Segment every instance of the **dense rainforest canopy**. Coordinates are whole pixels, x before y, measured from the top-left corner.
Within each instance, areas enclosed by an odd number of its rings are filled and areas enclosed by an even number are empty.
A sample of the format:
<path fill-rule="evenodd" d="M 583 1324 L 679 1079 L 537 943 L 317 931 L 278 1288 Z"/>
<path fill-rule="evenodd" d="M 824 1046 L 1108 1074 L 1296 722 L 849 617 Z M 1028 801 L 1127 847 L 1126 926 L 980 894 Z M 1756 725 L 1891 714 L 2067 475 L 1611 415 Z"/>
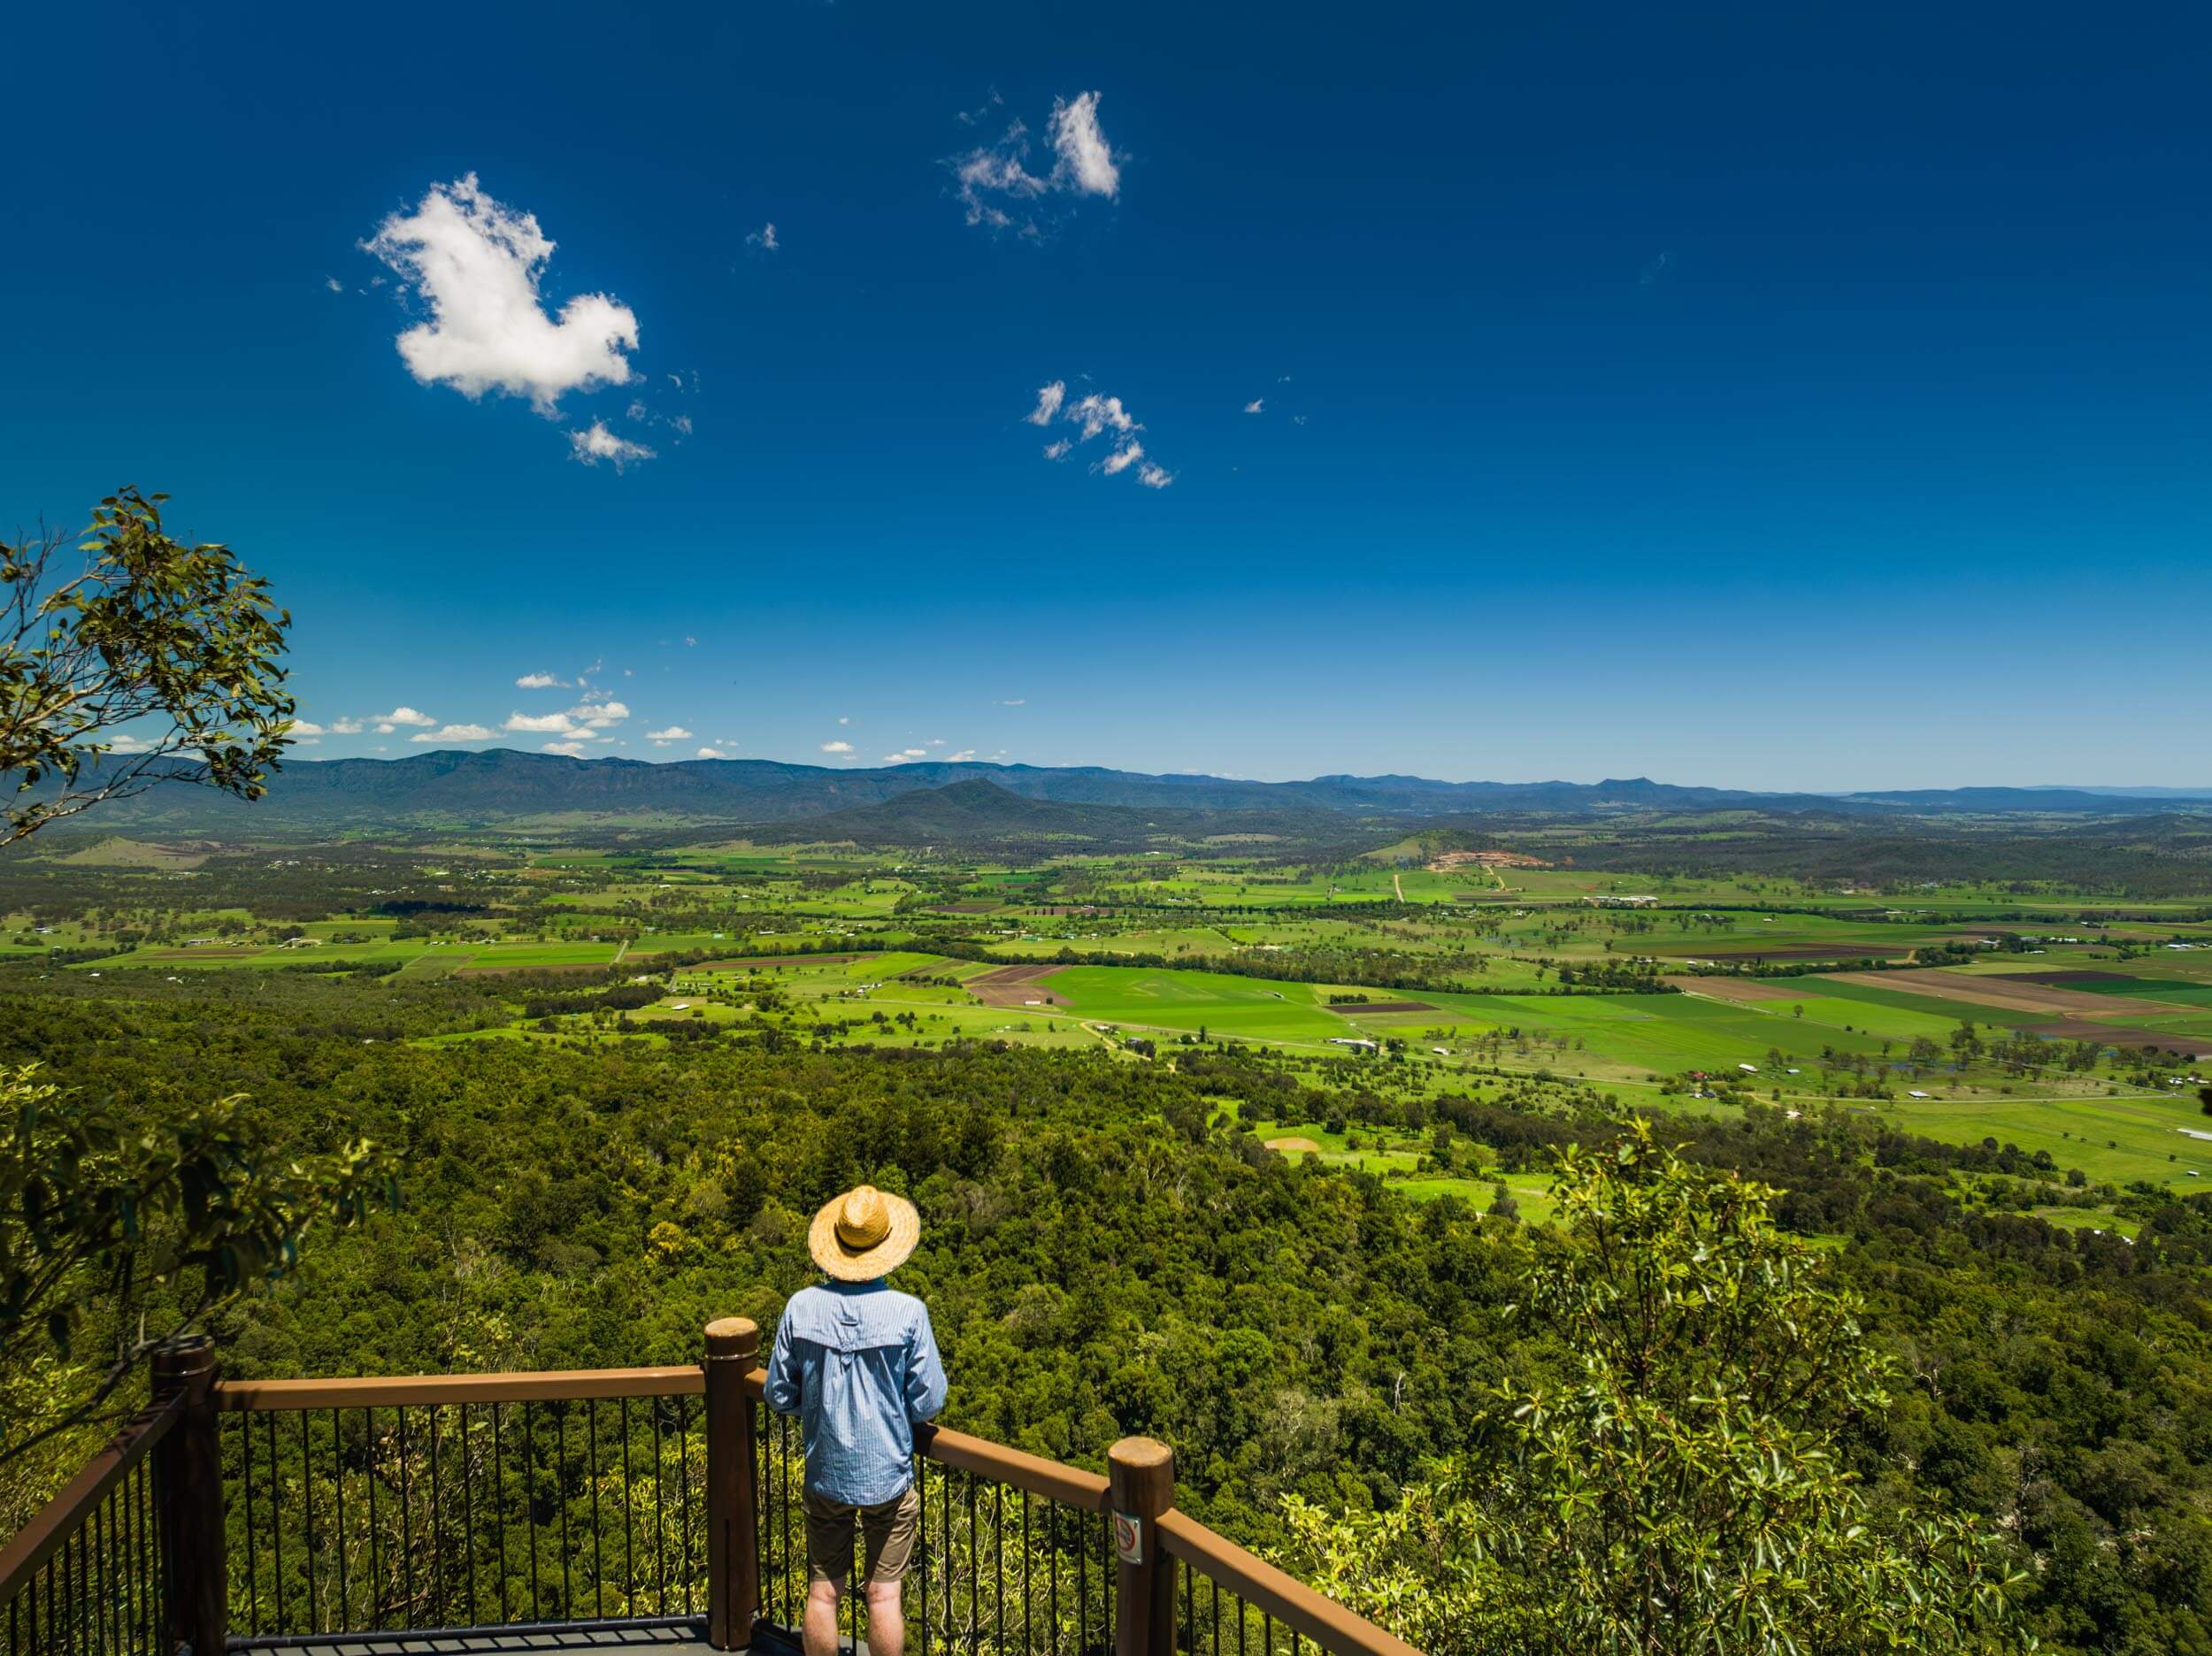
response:
<path fill-rule="evenodd" d="M 1279 1545 L 1286 1495 L 1340 1513 L 1391 1508 L 1441 1460 L 1477 1448 L 1480 1395 L 1556 1383 L 1571 1366 L 1559 1339 L 1509 1315 L 1537 1233 L 1454 1200 L 1412 1203 L 1371 1177 L 1286 1162 L 1240 1123 L 1404 1109 L 1356 1091 L 1324 1093 L 1245 1050 L 1198 1049 L 1169 1064 L 964 1044 L 925 1052 L 772 1050 L 742 1041 L 586 1048 L 496 1039 L 426 1046 L 405 1039 L 482 1023 L 486 986 L 296 976 L 215 978 L 120 998 L 83 978 L 8 982 L 0 1054 L 86 1098 L 162 1117 L 234 1089 L 253 1129 L 302 1154 L 371 1138 L 401 1166 L 402 1204 L 316 1238 L 288 1280 L 227 1312 L 218 1332 L 233 1373 L 319 1375 L 686 1361 L 714 1315 L 774 1319 L 784 1298 L 809 1280 L 803 1218 L 832 1192 L 863 1179 L 912 1195 L 925 1215 L 924 1242 L 900 1282 L 929 1298 L 954 1380 L 948 1422 L 1043 1454 L 1094 1464 L 1122 1433 L 1156 1435 L 1179 1449 L 1182 1503 L 1248 1543 Z M 1847 1461 L 1872 1488 L 1985 1515 L 2025 1576 L 2027 1622 L 2054 1649 L 2212 1652 L 2203 1606 L 2212 1600 L 2212 1200 L 2139 1192 L 2139 1241 L 2062 1230 L 2032 1216 L 1960 1211 L 1946 1177 L 2001 1157 L 1899 1137 L 1844 1115 L 1794 1121 L 1755 1108 L 1733 1120 L 1661 1121 L 1694 1165 L 1739 1169 L 1781 1187 L 1784 1227 L 1830 1239 L 1834 1281 L 1865 1299 L 1870 1335 L 1901 1368 L 1891 1405 L 1847 1422 Z M 1433 1107 L 1441 1133 L 1494 1147 L 1500 1164 L 1534 1165 L 1570 1138 L 1604 1143 L 1617 1112 L 1585 1087 L 1502 1077 Z M 104 1306 L 111 1342 L 142 1305 Z"/>

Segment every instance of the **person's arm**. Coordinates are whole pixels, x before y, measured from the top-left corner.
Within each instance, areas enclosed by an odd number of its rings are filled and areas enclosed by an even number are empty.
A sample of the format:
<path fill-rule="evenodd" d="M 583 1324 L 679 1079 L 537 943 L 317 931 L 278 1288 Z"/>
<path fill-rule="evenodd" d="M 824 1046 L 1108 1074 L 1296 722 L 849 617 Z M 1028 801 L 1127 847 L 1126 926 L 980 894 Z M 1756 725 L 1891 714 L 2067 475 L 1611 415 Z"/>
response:
<path fill-rule="evenodd" d="M 802 1396 L 801 1380 L 796 1369 L 788 1317 L 780 1321 L 764 1379 L 764 1398 L 769 1408 L 777 1414 L 794 1414 L 800 1413 Z"/>
<path fill-rule="evenodd" d="M 917 1323 L 910 1337 L 905 1383 L 905 1401 L 910 1420 L 918 1422 L 932 1420 L 941 1408 L 947 1396 L 947 1383 L 926 1305 L 920 1307 Z"/>

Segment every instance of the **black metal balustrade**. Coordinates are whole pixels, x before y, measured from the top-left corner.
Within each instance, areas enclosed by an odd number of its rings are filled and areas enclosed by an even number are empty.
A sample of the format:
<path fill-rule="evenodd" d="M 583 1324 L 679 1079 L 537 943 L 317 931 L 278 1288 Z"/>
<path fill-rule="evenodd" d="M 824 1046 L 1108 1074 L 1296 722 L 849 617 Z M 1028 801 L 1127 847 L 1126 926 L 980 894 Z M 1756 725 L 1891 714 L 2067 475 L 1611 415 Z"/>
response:
<path fill-rule="evenodd" d="M 704 1361 L 665 1368 L 326 1380 L 221 1382 L 207 1346 L 165 1354 L 156 1373 L 154 1401 L 0 1555 L 0 1617 L 10 1656 L 139 1656 L 472 1633 L 673 1629 L 719 1649 L 796 1645 L 808 1593 L 801 1450 L 795 1422 L 765 1411 L 756 1326 L 731 1318 L 708 1325 Z M 1410 1648 L 1174 1509 L 1172 1455 L 1145 1438 L 1114 1445 L 1105 1477 L 944 1429 L 917 1432 L 921 1526 L 903 1608 L 917 1656 L 1302 1656 L 1307 1642 L 1334 1656 L 1419 1656 Z M 858 1561 L 841 1603 L 841 1633 L 856 1645 L 867 1633 Z"/>

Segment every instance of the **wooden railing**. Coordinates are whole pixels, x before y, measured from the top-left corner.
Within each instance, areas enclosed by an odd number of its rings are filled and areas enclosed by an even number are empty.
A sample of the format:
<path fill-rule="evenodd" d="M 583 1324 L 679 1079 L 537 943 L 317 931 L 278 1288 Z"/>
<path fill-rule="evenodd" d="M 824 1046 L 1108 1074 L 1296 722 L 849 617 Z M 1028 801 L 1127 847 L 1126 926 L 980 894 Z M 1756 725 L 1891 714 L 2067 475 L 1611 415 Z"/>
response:
<path fill-rule="evenodd" d="M 714 1649 L 794 1644 L 808 1591 L 796 1422 L 765 1410 L 756 1325 L 729 1318 L 708 1325 L 702 1363 L 648 1368 L 325 1380 L 220 1381 L 205 1346 L 165 1359 L 155 1402 L 0 1554 L 0 1617 L 11 1656 L 136 1656 L 504 1628 L 699 1626 Z M 1336 1656 L 1419 1656 L 1415 1651 L 1175 1509 L 1172 1453 L 1139 1438 L 1113 1445 L 1105 1477 L 946 1429 L 916 1431 L 921 1531 L 904 1604 L 910 1637 L 928 1656 L 1297 1656 L 1306 1642 Z M 840 1601 L 849 1637 L 865 1634 L 858 1583 Z"/>

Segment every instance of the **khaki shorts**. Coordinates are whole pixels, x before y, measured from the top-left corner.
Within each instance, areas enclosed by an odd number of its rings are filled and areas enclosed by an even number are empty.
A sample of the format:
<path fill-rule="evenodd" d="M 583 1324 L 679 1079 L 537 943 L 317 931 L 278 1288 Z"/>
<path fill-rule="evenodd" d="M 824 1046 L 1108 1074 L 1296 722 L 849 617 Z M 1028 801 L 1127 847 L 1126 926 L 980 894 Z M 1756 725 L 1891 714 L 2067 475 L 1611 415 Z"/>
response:
<path fill-rule="evenodd" d="M 857 1506 L 829 1499 L 809 1491 L 803 1495 L 810 1579 L 843 1587 L 851 1577 L 856 1521 L 864 1542 L 864 1579 L 871 1583 L 902 1581 L 911 1560 L 920 1525 L 921 1506 L 918 1490 L 911 1485 L 901 1497 L 872 1506 Z"/>

